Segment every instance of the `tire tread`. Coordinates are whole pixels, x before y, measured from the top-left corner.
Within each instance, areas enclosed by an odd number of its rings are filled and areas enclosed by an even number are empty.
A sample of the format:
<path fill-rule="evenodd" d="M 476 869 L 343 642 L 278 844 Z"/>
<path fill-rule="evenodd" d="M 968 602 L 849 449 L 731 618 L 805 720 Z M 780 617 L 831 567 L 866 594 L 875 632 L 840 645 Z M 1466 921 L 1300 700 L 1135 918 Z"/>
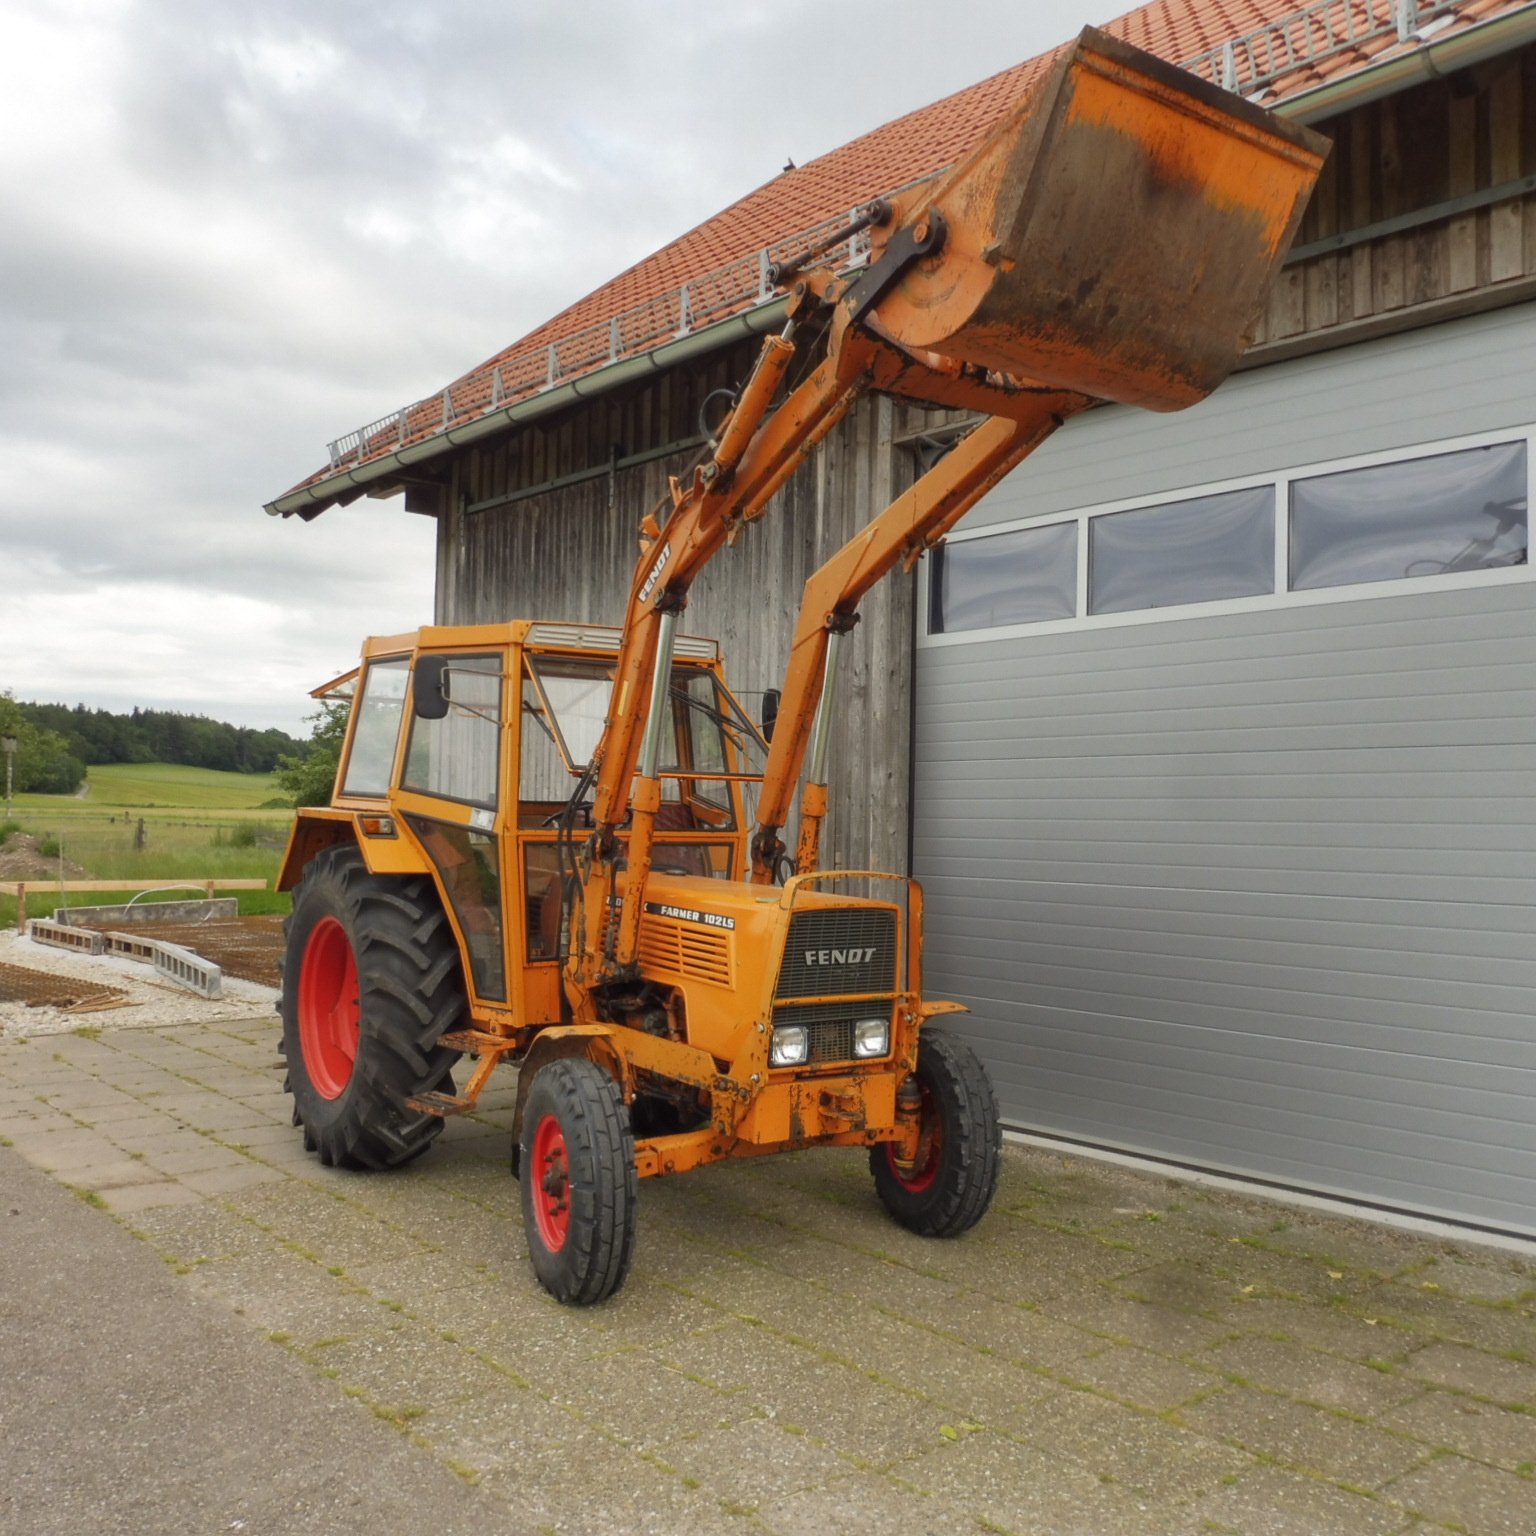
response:
<path fill-rule="evenodd" d="M 910 1190 L 893 1175 L 886 1146 L 878 1144 L 870 1149 L 870 1165 L 880 1200 L 897 1221 L 920 1235 L 943 1238 L 957 1237 L 981 1221 L 995 1194 L 1001 1167 L 1001 1128 L 994 1092 L 985 1068 L 967 1043 L 943 1028 L 927 1028 L 920 1039 L 918 1067 L 944 1117 L 940 1165 L 932 1185 L 921 1191 Z"/>
<path fill-rule="evenodd" d="M 521 1197 L 530 1258 L 540 1283 L 560 1301 L 581 1307 L 599 1303 L 620 1288 L 632 1262 L 637 1224 L 638 1184 L 629 1116 L 616 1082 L 602 1067 L 584 1058 L 561 1058 L 541 1067 L 530 1089 L 523 1126 L 521 1154 Z M 572 1204 L 565 1245 L 558 1253 L 544 1247 L 534 1214 L 533 1138 L 536 1126 L 551 1113 L 559 1121 L 571 1166 Z"/>
<path fill-rule="evenodd" d="M 354 948 L 362 1007 L 362 1036 L 351 1082 L 339 1098 L 331 1102 L 312 1092 L 303 1073 L 297 1018 L 300 955 L 285 955 L 284 1039 L 297 1118 L 304 1129 L 305 1143 L 328 1166 L 363 1169 L 393 1169 L 420 1155 L 443 1130 L 443 1119 L 408 1109 L 407 1099 L 442 1087 L 459 1055 L 436 1042 L 464 1016 L 465 998 L 458 952 L 431 881 L 425 875 L 391 879 L 372 875 L 354 845 L 326 849 L 312 859 L 294 896 L 294 914 L 284 926 L 292 945 L 296 918 L 307 902 L 318 902 L 343 920 Z"/>

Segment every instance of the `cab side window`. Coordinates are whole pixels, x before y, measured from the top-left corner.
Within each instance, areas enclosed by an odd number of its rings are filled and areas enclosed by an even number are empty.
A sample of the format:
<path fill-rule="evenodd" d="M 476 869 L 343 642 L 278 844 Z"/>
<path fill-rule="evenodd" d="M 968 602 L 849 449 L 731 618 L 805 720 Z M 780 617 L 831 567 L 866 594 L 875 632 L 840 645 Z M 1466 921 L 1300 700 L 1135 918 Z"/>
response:
<path fill-rule="evenodd" d="M 447 714 L 440 719 L 413 718 L 402 787 L 442 798 L 493 809 L 497 806 L 500 761 L 502 661 L 499 655 L 472 655 L 449 658 L 447 677 L 450 703 Z"/>

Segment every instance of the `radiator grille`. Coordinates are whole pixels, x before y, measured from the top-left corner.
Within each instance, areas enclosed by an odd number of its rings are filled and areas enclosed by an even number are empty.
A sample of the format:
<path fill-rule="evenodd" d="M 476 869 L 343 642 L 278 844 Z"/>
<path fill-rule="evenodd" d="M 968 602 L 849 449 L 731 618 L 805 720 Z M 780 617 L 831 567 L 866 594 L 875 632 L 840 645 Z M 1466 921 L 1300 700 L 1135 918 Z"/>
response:
<path fill-rule="evenodd" d="M 731 937 L 728 932 L 649 915 L 642 917 L 639 936 L 638 955 L 645 973 L 667 972 L 728 987 L 732 984 Z"/>
<path fill-rule="evenodd" d="M 779 998 L 894 992 L 896 984 L 896 913 L 888 908 L 853 907 L 794 912 L 775 994 Z"/>

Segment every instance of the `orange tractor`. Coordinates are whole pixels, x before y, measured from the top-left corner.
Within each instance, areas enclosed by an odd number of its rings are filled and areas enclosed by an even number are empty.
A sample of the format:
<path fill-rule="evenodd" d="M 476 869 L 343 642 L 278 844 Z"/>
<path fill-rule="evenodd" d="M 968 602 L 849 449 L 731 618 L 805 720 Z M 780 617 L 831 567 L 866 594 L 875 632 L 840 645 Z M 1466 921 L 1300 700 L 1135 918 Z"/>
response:
<path fill-rule="evenodd" d="M 999 1177 L 1000 1131 L 994 1095 L 978 1058 L 940 1019 L 959 1007 L 923 995 L 921 891 L 905 877 L 820 867 L 839 649 L 866 591 L 895 565 L 908 567 L 1059 425 L 1101 399 L 1174 410 L 1204 398 L 1234 367 L 1322 162 L 1320 140 L 1090 28 L 980 146 L 941 180 L 867 207 L 834 242 L 776 274 L 789 308 L 701 461 L 640 526 L 642 549 L 620 629 L 536 621 L 424 630 L 365 644 L 332 806 L 299 812 L 280 881 L 294 890 L 281 1009 L 296 1121 L 322 1162 L 353 1168 L 394 1167 L 426 1149 L 448 1115 L 472 1107 L 499 1062 L 519 1067 L 513 1155 L 534 1272 L 561 1301 L 590 1305 L 620 1286 L 633 1255 L 638 1180 L 727 1158 L 830 1145 L 865 1148 L 879 1200 L 909 1230 L 940 1237 L 964 1233 L 984 1215 Z M 861 397 L 873 390 L 976 414 L 981 424 L 819 570 L 806 587 L 775 723 L 760 729 L 729 692 L 715 643 L 679 631 L 691 584 Z M 834 252 L 862 228 L 871 232 L 868 263 L 841 271 Z M 793 860 L 782 838 L 805 769 Z"/>

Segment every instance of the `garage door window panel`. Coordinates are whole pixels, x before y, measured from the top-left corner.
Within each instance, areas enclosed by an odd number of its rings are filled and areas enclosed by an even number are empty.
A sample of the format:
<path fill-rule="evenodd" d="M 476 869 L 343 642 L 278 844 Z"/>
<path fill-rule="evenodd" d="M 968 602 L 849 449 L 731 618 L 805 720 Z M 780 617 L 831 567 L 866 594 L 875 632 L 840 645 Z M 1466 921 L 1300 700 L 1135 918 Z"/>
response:
<path fill-rule="evenodd" d="M 1292 591 L 1493 569 L 1526 564 L 1528 547 L 1527 454 L 1525 443 L 1517 441 L 1295 480 L 1291 485 L 1289 537 Z"/>
<path fill-rule="evenodd" d="M 1089 613 L 1116 613 L 1272 594 L 1275 588 L 1275 495 L 1273 485 L 1266 485 L 1092 518 L 1089 524 Z"/>
<path fill-rule="evenodd" d="M 937 550 L 930 597 L 930 633 L 942 633 L 1071 618 L 1076 615 L 1078 525 L 1076 520 L 944 544 Z"/>

